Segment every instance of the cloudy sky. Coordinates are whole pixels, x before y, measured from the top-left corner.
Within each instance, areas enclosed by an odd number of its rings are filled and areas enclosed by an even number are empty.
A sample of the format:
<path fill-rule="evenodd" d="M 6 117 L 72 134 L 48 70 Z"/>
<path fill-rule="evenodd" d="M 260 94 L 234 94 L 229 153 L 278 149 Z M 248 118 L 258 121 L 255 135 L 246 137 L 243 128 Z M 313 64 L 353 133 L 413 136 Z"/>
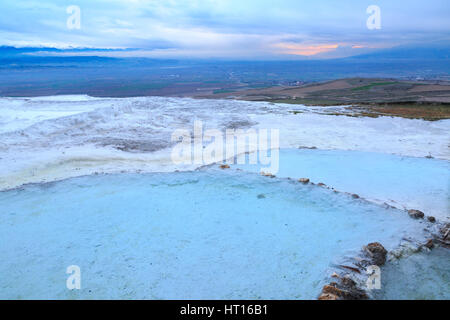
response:
<path fill-rule="evenodd" d="M 0 45 L 57 47 L 61 48 L 74 47 L 135 49 L 131 50 L 104 53 L 108 55 L 127 56 L 175 57 L 274 58 L 324 58 L 354 55 L 379 48 L 386 48 L 402 45 L 415 45 L 444 42 L 450 40 L 450 0 L 444 0 L 267 0 L 62 0 L 0 0 Z M 370 5 L 377 5 L 381 10 L 381 29 L 369 30 L 365 24 L 370 15 L 366 11 Z M 71 5 L 79 6 L 81 12 L 80 29 L 68 29 L 67 20 L 71 15 L 66 10 Z"/>

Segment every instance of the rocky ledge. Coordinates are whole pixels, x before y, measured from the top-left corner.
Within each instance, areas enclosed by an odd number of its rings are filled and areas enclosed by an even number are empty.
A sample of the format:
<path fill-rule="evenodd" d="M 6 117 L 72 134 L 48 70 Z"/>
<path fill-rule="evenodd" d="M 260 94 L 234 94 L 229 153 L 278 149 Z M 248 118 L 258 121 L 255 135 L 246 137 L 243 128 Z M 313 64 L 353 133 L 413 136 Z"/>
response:
<path fill-rule="evenodd" d="M 332 282 L 329 284 L 324 286 L 322 290 L 322 294 L 319 296 L 318 300 L 363 300 L 368 299 L 366 292 L 358 287 L 357 283 L 348 276 L 344 276 L 346 277 L 338 278 L 340 282 Z"/>
<path fill-rule="evenodd" d="M 333 282 L 323 287 L 322 292 L 318 299 L 321 300 L 362 300 L 369 299 L 369 296 L 363 288 L 361 284 L 359 284 L 348 275 L 342 276 L 335 274 L 332 276 L 338 280 L 338 282 Z M 362 251 L 363 257 L 356 267 L 341 266 L 341 267 L 355 272 L 359 274 L 364 273 L 367 266 L 372 265 L 381 266 L 385 264 L 388 252 L 380 243 L 376 242 L 374 243 L 370 243 L 366 246 L 364 246 Z"/>

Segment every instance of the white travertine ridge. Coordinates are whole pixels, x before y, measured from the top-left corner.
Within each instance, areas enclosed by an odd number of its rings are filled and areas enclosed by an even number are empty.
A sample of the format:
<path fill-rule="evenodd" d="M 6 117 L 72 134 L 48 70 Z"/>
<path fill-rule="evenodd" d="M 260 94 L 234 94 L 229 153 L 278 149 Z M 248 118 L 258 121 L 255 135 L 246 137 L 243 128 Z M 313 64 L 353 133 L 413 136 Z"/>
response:
<path fill-rule="evenodd" d="M 354 150 L 376 152 L 418 157 L 431 156 L 435 158 L 449 160 L 450 120 L 432 122 L 399 118 L 384 117 L 374 118 L 321 115 L 324 110 L 339 110 L 349 112 L 343 107 L 311 107 L 295 106 L 295 110 L 303 110 L 298 114 L 292 114 L 292 105 L 226 100 L 199 100 L 183 98 L 144 97 L 119 99 L 107 98 L 94 98 L 82 95 L 29 98 L 0 98 L 0 190 L 12 188 L 28 183 L 49 181 L 101 172 L 169 172 L 177 170 L 193 170 L 195 166 L 176 166 L 169 160 L 172 147 L 171 134 L 177 129 L 192 129 L 194 120 L 202 120 L 206 129 L 247 128 L 280 129 L 280 148 L 314 147 L 321 149 Z"/>

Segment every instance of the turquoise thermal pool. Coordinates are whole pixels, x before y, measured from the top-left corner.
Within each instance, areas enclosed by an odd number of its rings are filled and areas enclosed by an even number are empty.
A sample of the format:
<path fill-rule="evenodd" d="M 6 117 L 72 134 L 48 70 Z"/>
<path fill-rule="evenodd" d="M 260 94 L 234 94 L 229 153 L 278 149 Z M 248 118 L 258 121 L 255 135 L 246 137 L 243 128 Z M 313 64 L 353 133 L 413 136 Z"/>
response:
<path fill-rule="evenodd" d="M 450 204 L 450 165 L 449 161 L 443 160 L 409 157 L 379 153 L 374 153 L 355 151 L 288 149 L 282 149 L 279 153 L 279 171 L 276 173 L 277 177 L 289 177 L 294 179 L 307 178 L 316 183 L 324 183 L 328 186 L 344 192 L 354 193 L 378 203 L 387 203 L 401 209 L 418 209 L 443 221 L 449 220 Z M 237 166 L 246 171 L 259 172 L 262 166 L 246 165 Z"/>
<path fill-rule="evenodd" d="M 75 299 L 80 298 L 95 299 L 315 299 L 335 265 L 358 253 L 362 246 L 378 240 L 389 250 L 397 247 L 404 237 L 424 238 L 428 222 L 410 219 L 406 212 L 374 204 L 323 188 L 311 185 L 305 185 L 286 179 L 272 179 L 251 173 L 210 168 L 199 171 L 182 173 L 146 174 L 93 175 L 51 183 L 31 185 L 0 193 L 1 212 L 0 223 L 0 299 Z M 81 269 L 81 290 L 69 291 L 66 287 L 66 267 L 77 264 Z"/>

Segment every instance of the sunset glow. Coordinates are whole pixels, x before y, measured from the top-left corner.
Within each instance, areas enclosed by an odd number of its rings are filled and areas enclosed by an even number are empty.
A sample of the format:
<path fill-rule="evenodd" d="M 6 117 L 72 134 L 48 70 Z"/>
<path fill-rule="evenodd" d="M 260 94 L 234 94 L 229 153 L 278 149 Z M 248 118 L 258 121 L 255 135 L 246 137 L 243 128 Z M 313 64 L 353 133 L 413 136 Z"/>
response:
<path fill-rule="evenodd" d="M 312 56 L 321 53 L 332 51 L 338 48 L 340 46 L 337 44 L 330 44 L 322 45 L 324 44 L 316 45 L 309 45 L 290 43 L 279 43 L 274 46 L 281 49 L 280 53 L 287 54 L 307 56 Z"/>

